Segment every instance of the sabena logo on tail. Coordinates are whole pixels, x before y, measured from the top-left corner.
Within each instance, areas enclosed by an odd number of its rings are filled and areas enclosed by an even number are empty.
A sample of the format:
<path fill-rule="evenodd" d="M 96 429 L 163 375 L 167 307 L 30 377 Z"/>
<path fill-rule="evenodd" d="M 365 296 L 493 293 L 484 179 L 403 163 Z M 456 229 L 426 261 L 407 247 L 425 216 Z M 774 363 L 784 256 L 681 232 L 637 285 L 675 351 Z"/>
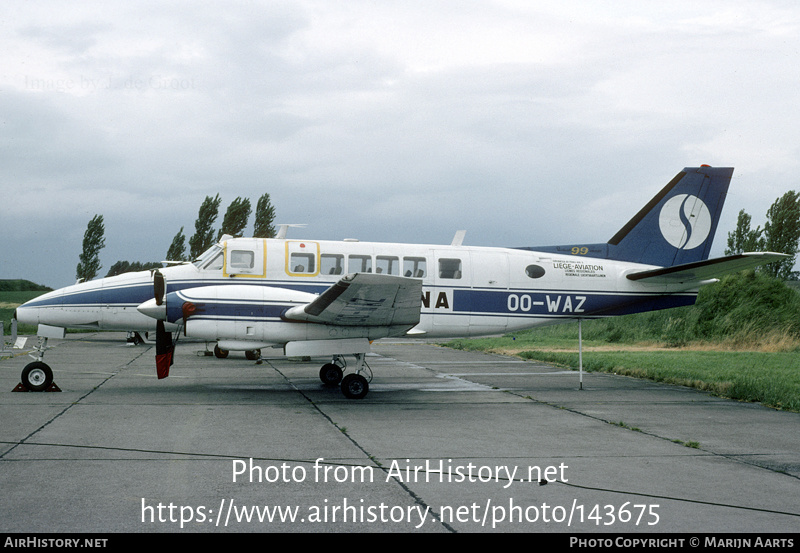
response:
<path fill-rule="evenodd" d="M 709 236 L 712 226 L 712 219 L 710 211 L 704 202 L 696 196 L 688 194 L 680 194 L 668 200 L 663 206 L 660 212 L 659 221 L 660 230 L 665 240 L 675 248 L 686 250 L 690 250 L 702 245 Z"/>

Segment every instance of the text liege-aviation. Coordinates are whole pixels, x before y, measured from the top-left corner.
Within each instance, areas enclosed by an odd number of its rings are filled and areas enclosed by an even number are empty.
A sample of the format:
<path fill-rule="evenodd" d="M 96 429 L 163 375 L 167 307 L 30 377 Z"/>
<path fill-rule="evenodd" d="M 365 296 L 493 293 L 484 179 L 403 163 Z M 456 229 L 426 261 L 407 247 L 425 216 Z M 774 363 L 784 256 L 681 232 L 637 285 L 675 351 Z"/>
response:
<path fill-rule="evenodd" d="M 45 294 L 20 306 L 15 313 L 19 323 L 38 324 L 41 340 L 21 378 L 28 389 L 44 389 L 52 383 L 52 371 L 42 361 L 47 339 L 70 327 L 155 332 L 158 378 L 167 377 L 175 344 L 171 333 L 218 343 L 216 350 L 239 350 L 258 355 L 263 347 L 288 356 L 331 356 L 319 373 L 324 383 L 340 383 L 346 397 L 359 398 L 367 394 L 370 372 L 364 361 L 372 340 L 393 336 L 453 337 L 493 334 L 528 328 L 545 323 L 620 315 L 694 304 L 699 287 L 722 275 L 781 259 L 783 254 L 751 253 L 707 259 L 734 169 L 705 167 L 683 169 L 607 243 L 527 248 L 468 247 L 461 245 L 461 233 L 447 246 L 286 239 L 285 226 L 277 239 L 225 238 L 194 262 L 85 282 Z M 356 357 L 355 370 L 342 378 L 345 354 Z"/>

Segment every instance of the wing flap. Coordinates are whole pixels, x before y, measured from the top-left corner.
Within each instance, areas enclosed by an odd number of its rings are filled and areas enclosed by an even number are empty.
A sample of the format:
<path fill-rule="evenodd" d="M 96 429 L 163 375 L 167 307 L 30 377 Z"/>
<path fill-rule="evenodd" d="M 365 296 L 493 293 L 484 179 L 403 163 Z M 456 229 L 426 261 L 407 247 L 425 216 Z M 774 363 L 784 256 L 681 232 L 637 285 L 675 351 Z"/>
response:
<path fill-rule="evenodd" d="M 756 252 L 739 254 L 669 267 L 640 271 L 627 275 L 628 280 L 645 282 L 649 284 L 678 284 L 704 281 L 784 259 L 791 256 L 772 252 Z"/>
<path fill-rule="evenodd" d="M 422 293 L 422 280 L 389 275 L 365 273 L 356 273 L 344 277 L 308 304 L 290 309 L 283 315 L 286 320 L 346 326 L 414 326 L 419 323 Z"/>

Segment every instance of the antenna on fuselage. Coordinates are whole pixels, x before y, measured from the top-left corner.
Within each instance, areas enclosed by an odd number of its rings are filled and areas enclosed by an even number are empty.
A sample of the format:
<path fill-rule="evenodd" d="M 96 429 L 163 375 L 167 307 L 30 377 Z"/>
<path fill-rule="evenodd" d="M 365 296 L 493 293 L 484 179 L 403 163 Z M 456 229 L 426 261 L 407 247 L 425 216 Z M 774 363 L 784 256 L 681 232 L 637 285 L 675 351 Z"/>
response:
<path fill-rule="evenodd" d="M 303 227 L 308 226 L 305 224 L 282 224 L 278 225 L 278 229 L 277 233 L 275 237 L 277 239 L 285 239 L 287 234 L 288 228 L 291 227 Z"/>
<path fill-rule="evenodd" d="M 466 230 L 458 230 L 455 234 L 453 239 L 451 243 L 451 246 L 460 246 L 464 243 L 463 242 L 466 232 Z"/>

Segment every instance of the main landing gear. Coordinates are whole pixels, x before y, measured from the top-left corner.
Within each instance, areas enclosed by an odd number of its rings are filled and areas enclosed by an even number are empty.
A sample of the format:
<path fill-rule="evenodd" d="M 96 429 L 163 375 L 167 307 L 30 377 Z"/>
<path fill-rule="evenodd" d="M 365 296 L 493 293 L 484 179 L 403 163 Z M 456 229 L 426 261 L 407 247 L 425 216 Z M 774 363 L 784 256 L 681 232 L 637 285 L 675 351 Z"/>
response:
<path fill-rule="evenodd" d="M 247 360 L 253 360 L 258 361 L 261 357 L 261 349 L 255 349 L 253 350 L 248 350 L 244 352 Z M 221 359 L 227 358 L 230 352 L 229 350 L 220 349 L 219 345 L 215 345 L 213 351 L 215 357 Z"/>
<path fill-rule="evenodd" d="M 372 372 L 365 360 L 366 353 L 355 353 L 356 361 L 356 368 L 354 373 L 348 374 L 343 377 L 344 370 L 346 370 L 346 362 L 344 356 L 340 355 L 335 355 L 330 363 L 323 365 L 320 370 L 320 378 L 323 383 L 330 386 L 339 385 L 344 396 L 350 399 L 360 399 L 366 396 L 369 390 L 369 383 L 372 378 Z M 368 374 L 368 378 L 363 375 Z"/>

